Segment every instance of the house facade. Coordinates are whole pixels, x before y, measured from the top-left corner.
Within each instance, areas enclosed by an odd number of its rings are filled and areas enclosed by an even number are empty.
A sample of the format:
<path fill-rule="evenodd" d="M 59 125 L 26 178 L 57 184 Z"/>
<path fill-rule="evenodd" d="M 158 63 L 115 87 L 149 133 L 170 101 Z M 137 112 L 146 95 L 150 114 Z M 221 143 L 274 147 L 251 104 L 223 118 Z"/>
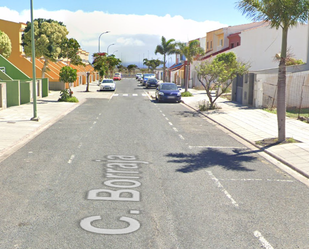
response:
<path fill-rule="evenodd" d="M 98 75 L 93 68 L 89 63 L 88 59 L 89 53 L 80 49 L 79 54 L 86 66 L 74 66 L 70 64 L 70 62 L 65 59 L 54 62 L 49 61 L 48 68 L 49 70 L 45 72 L 44 77 L 48 78 L 49 84 L 51 90 L 62 90 L 68 88 L 68 85 L 64 83 L 59 81 L 59 73 L 62 67 L 68 65 L 76 69 L 78 77 L 76 81 L 74 82 L 74 86 L 87 83 L 87 74 L 90 82 L 98 79 Z M 0 20 L 0 29 L 8 35 L 11 41 L 12 47 L 12 52 L 8 60 L 26 74 L 30 78 L 32 78 L 33 71 L 32 70 L 32 64 L 31 59 L 26 56 L 23 50 L 22 43 L 22 35 L 26 25 L 25 23 L 17 23 L 4 20 Z M 36 78 L 42 78 L 42 71 L 44 63 L 44 58 L 37 58 L 35 63 L 36 63 Z"/>
<path fill-rule="evenodd" d="M 190 68 L 191 74 L 189 85 L 191 87 L 199 86 L 200 84 L 197 78 L 196 67 L 203 61 L 208 60 L 220 53 L 231 52 L 235 53 L 239 61 L 250 64 L 249 72 L 277 72 L 279 62 L 275 58 L 276 54 L 280 53 L 282 33 L 281 29 L 270 28 L 270 24 L 263 22 L 258 22 L 249 24 L 233 26 L 228 27 L 207 33 L 207 43 L 208 49 L 205 56 L 198 61 L 194 61 Z M 299 25 L 290 29 L 288 35 L 288 49 L 293 58 L 304 60 L 302 61 L 307 62 L 308 44 L 308 25 L 300 24 Z M 298 67 L 302 68 L 305 66 L 300 66 Z"/>

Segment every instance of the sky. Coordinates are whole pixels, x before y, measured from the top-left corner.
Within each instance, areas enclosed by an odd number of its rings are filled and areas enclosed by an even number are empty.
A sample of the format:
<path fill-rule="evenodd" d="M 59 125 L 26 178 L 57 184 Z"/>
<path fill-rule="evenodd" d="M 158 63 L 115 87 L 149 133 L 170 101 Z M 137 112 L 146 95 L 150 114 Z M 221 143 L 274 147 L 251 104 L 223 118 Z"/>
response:
<path fill-rule="evenodd" d="M 187 42 L 194 39 L 205 37 L 207 32 L 224 27 L 238 25 L 253 22 L 236 9 L 236 1 L 226 0 L 209 1 L 205 0 L 192 0 L 188 1 L 180 0 L 150 0 L 146 1 L 134 0 L 119 0 L 115 1 L 111 0 L 86 0 L 64 1 L 66 0 L 40 1 L 33 0 L 34 19 L 39 18 L 52 19 L 58 21 L 63 22 L 69 31 L 68 38 L 73 38 L 77 40 L 83 50 L 89 52 L 89 59 L 92 63 L 92 55 L 100 50 L 100 52 L 107 52 L 122 60 L 123 65 L 135 64 L 139 67 L 143 67 L 142 63 L 144 58 L 151 59 L 162 59 L 162 55 L 154 53 L 157 45 L 161 44 L 161 37 L 163 36 L 167 39 L 174 39 L 178 42 Z M 31 20 L 30 7 L 31 1 L 17 0 L 12 1 L 6 1 L 4 5 L 0 5 L 0 19 L 16 22 L 21 22 L 25 23 Z M 175 61 L 174 55 L 167 58 L 167 66 L 172 65 Z M 107 31 L 110 33 L 101 34 Z"/>

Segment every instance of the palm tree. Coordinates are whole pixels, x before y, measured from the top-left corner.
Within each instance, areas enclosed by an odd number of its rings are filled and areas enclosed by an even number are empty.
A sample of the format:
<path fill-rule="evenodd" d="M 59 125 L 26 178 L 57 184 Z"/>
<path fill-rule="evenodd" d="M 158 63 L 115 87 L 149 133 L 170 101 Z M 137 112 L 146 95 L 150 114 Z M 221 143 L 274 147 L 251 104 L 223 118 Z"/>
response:
<path fill-rule="evenodd" d="M 146 65 L 148 68 L 148 72 L 149 74 L 150 62 L 147 58 L 144 58 L 143 61 L 143 65 Z"/>
<path fill-rule="evenodd" d="M 204 51 L 200 46 L 200 44 L 198 40 L 191 41 L 187 47 L 186 43 L 179 43 L 177 44 L 179 48 L 177 52 L 185 56 L 186 58 L 187 63 L 185 65 L 185 92 L 189 91 L 188 90 L 189 69 L 188 65 L 190 66 L 196 56 L 205 54 L 204 53 Z"/>
<path fill-rule="evenodd" d="M 287 41 L 288 32 L 289 28 L 295 26 L 299 23 L 305 23 L 308 18 L 309 4 L 308 0 L 271 0 L 273 1 L 265 0 L 243 0 L 238 2 L 236 6 L 245 14 L 254 21 L 262 21 L 269 22 L 271 28 L 282 29 L 282 34 L 281 55 L 278 74 L 277 97 L 277 111 L 278 133 L 278 142 L 283 142 L 286 138 L 286 67 Z"/>
<path fill-rule="evenodd" d="M 170 55 L 176 53 L 176 47 L 175 49 L 176 44 L 175 43 L 175 39 L 169 39 L 167 42 L 166 39 L 163 35 L 161 39 L 161 44 L 156 46 L 155 54 L 159 53 L 163 55 L 163 81 L 165 81 L 166 62 L 166 55 Z"/>

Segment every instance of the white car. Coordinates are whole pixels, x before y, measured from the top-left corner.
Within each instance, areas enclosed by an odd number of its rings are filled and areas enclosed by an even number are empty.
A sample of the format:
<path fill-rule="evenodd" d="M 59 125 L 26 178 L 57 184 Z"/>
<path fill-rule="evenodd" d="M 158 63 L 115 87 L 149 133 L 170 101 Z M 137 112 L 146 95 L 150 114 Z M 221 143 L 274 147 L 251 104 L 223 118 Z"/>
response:
<path fill-rule="evenodd" d="M 115 91 L 116 87 L 116 85 L 113 80 L 114 79 L 103 79 L 101 83 L 100 84 L 100 91 L 107 90 Z"/>

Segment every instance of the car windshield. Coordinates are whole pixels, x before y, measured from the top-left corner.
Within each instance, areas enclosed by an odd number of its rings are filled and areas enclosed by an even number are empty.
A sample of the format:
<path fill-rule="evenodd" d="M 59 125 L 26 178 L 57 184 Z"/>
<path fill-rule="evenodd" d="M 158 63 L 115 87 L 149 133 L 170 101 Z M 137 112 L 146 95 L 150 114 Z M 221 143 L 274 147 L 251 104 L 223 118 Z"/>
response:
<path fill-rule="evenodd" d="M 169 84 L 164 84 L 162 85 L 161 86 L 161 90 L 178 90 L 178 89 L 177 85 Z"/>
<path fill-rule="evenodd" d="M 152 78 L 147 81 L 149 82 L 157 82 L 157 80 L 156 79 L 152 79 Z"/>
<path fill-rule="evenodd" d="M 106 83 L 113 83 L 113 80 L 103 80 L 102 82 L 103 84 Z"/>
<path fill-rule="evenodd" d="M 151 78 L 151 77 L 155 77 L 155 74 L 144 74 L 144 77 Z"/>

